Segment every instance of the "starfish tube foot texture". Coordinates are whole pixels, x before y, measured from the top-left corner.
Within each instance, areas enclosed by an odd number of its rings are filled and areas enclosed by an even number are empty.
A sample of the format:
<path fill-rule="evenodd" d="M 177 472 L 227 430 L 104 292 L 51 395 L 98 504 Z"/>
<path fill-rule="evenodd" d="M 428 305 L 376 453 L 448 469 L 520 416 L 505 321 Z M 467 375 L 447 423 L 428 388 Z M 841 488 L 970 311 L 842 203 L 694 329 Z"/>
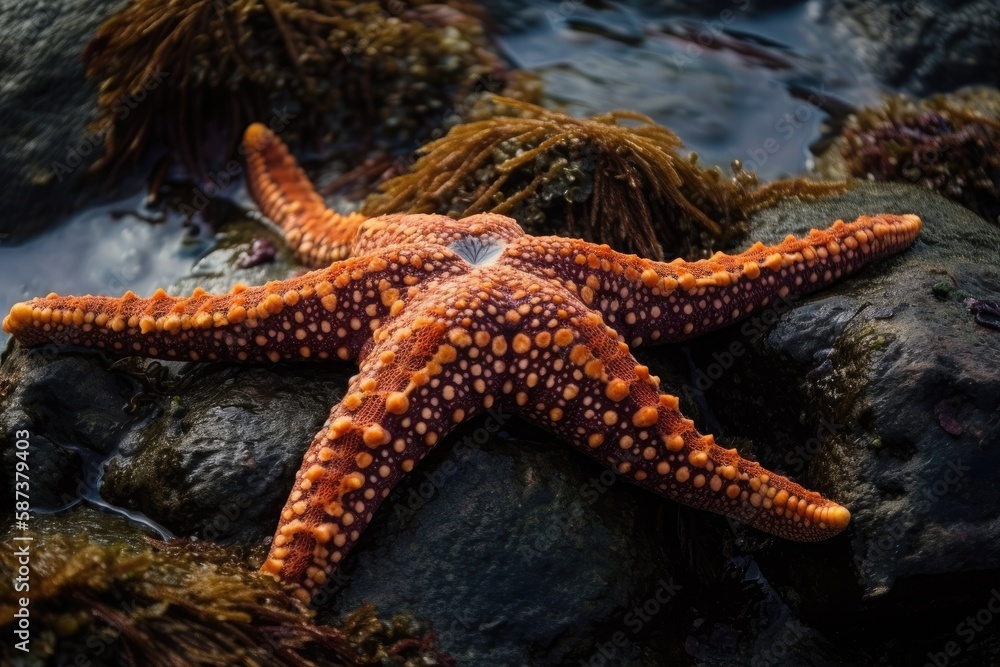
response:
<path fill-rule="evenodd" d="M 849 510 L 718 445 L 679 412 L 677 397 L 660 391 L 659 382 L 630 352 L 640 345 L 681 341 L 735 322 L 788 295 L 809 293 L 911 245 L 922 225 L 915 215 L 864 217 L 771 246 L 758 243 L 745 252 L 697 261 L 654 262 L 576 239 L 527 236 L 512 218 L 486 213 L 459 220 L 433 215 L 392 215 L 366 220 L 331 217 L 279 140 L 256 125 L 248 131 L 251 191 L 261 208 L 286 229 L 303 257 L 325 258 L 352 226 L 351 257 L 294 279 L 212 295 L 199 290 L 188 296 L 62 297 L 54 294 L 15 305 L 2 326 L 23 344 L 55 343 L 97 348 L 116 355 L 141 355 L 163 359 L 261 361 L 336 359 L 355 361 L 360 370 L 305 454 L 262 569 L 291 584 L 307 600 L 348 552 L 394 485 L 458 424 L 499 403 L 554 433 L 639 486 L 682 503 L 726 515 L 787 539 L 806 541 L 826 539 L 847 527 Z M 307 228 L 312 250 L 303 251 Z"/>

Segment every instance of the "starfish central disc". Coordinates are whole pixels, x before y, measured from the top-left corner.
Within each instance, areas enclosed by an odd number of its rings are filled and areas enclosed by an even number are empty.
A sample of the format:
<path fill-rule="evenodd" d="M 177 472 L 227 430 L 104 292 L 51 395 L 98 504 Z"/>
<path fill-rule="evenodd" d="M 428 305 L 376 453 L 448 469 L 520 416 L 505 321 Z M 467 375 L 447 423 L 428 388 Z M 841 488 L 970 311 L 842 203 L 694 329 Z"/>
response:
<path fill-rule="evenodd" d="M 487 266 L 493 264 L 500 257 L 502 250 L 506 247 L 506 243 L 499 238 L 467 235 L 462 237 L 450 244 L 449 248 L 466 261 L 474 266 Z"/>

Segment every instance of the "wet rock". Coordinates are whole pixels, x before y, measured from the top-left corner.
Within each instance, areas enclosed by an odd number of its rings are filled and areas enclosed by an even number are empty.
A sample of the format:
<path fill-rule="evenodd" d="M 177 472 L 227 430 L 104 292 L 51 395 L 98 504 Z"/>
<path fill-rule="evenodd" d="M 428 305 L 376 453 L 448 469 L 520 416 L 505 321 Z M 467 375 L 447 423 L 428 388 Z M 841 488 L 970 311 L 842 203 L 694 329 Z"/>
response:
<path fill-rule="evenodd" d="M 82 498 L 96 496 L 99 463 L 112 452 L 118 442 L 119 430 L 129 419 L 124 409 L 137 386 L 128 376 L 109 373 L 105 364 L 97 354 L 56 352 L 54 347 L 30 349 L 13 346 L 0 367 L 0 440 L 4 445 L 2 455 L 3 469 L 13 471 L 18 460 L 27 462 L 30 482 L 31 507 L 35 510 L 56 510 L 78 502 Z M 4 499 L 4 516 L 8 518 L 14 499 L 14 478 L 11 474 L 0 481 Z M 14 442 L 25 439 L 29 445 L 23 449 L 16 449 Z M 27 452 L 20 458 L 17 452 Z"/>
<path fill-rule="evenodd" d="M 739 341 L 743 351 L 706 390 L 703 397 L 728 432 L 752 438 L 760 461 L 847 505 L 854 515 L 847 533 L 824 543 L 826 556 L 788 563 L 789 545 L 770 545 L 754 553 L 774 585 L 791 585 L 802 600 L 827 599 L 842 615 L 827 622 L 845 629 L 872 653 L 886 613 L 920 626 L 919 640 L 881 634 L 884 650 L 911 652 L 914 661 L 954 637 L 956 623 L 986 604 L 991 579 L 1000 569 L 1000 526 L 994 509 L 1000 505 L 1000 488 L 991 480 L 998 465 L 1000 397 L 1000 337 L 965 307 L 966 298 L 995 302 L 1000 294 L 1000 231 L 960 206 L 910 186 L 866 185 L 841 197 L 810 205 L 787 202 L 754 218 L 751 237 L 771 240 L 863 214 L 917 212 L 925 223 L 915 247 L 830 289 L 780 307 L 786 311 L 773 326 L 755 325 L 753 321 L 691 344 L 697 369 L 718 363 L 716 355 Z M 995 643 L 979 643 L 964 658 L 999 648 Z M 951 289 L 936 288 L 943 280 Z"/>
<path fill-rule="evenodd" d="M 828 641 L 807 619 L 792 610 L 785 598 L 794 597 L 778 591 L 763 573 L 753 558 L 745 555 L 736 555 L 721 565 L 725 568 L 715 587 L 700 591 L 698 604 L 704 616 L 693 621 L 684 645 L 684 651 L 701 665 L 749 665 L 756 667 L 775 665 L 822 667 L 845 667 L 864 664 L 854 647 Z M 723 604 L 714 601 L 725 599 Z"/>
<path fill-rule="evenodd" d="M 531 428 L 514 438 L 503 438 L 502 430 L 515 421 L 503 412 L 461 428 L 448 452 L 426 461 L 392 495 L 334 580 L 336 589 L 323 612 L 338 614 L 366 599 L 386 614 L 404 610 L 433 622 L 443 649 L 455 656 L 459 664 L 573 664 L 596 653 L 601 626 L 618 618 L 660 586 L 670 595 L 675 582 L 658 556 L 650 510 L 658 504 L 653 497 L 634 490 L 616 476 Z"/>
<path fill-rule="evenodd" d="M 4 128 L 0 141 L 0 179 L 5 185 L 0 194 L 0 208 L 6 212 L 0 224 L 0 241 L 17 239 L 36 231 L 79 205 L 80 193 L 77 188 L 100 153 L 100 140 L 84 130 L 96 116 L 96 88 L 85 81 L 81 53 L 97 26 L 121 4 L 118 0 L 50 2 L 46 0 L 9 3 L 0 14 L 0 69 L 3 73 L 0 100 L 0 119 Z"/>
<path fill-rule="evenodd" d="M 261 367 L 257 366 L 208 365 L 187 368 L 149 396 L 153 406 L 147 418 L 134 424 L 107 465 L 101 493 L 111 504 L 136 510 L 176 534 L 226 543 L 256 544 L 271 535 L 306 447 L 327 417 L 330 407 L 340 400 L 350 372 L 342 364 L 331 364 L 328 368 L 308 369 L 302 366 Z"/>
<path fill-rule="evenodd" d="M 307 445 L 333 403 L 318 400 L 312 413 L 301 406 L 269 403 L 268 391 L 282 393 L 296 403 L 294 386 L 303 385 L 311 396 L 323 394 L 320 387 L 296 379 L 301 369 L 289 369 L 290 375 L 280 387 L 254 376 L 263 368 L 232 369 L 231 385 L 206 379 L 179 363 L 163 363 L 135 358 L 115 361 L 95 351 L 76 351 L 49 346 L 26 349 L 11 342 L 0 366 L 0 442 L 12 445 L 20 432 L 28 433 L 33 508 L 53 511 L 84 500 L 102 503 L 102 483 L 115 504 L 131 509 L 149 509 L 149 519 L 177 533 L 198 534 L 217 524 L 210 536 L 220 538 L 270 536 L 272 526 L 257 526 L 258 513 L 240 520 L 226 519 L 224 505 L 233 499 L 227 486 L 219 496 L 205 495 L 212 476 L 229 474 L 252 464 L 245 461 L 227 469 L 206 468 L 204 477 L 192 476 L 168 491 L 159 482 L 159 477 L 174 479 L 178 474 L 169 464 L 189 460 L 152 446 L 153 451 L 136 470 L 129 455 L 151 443 L 184 445 L 171 439 L 171 425 L 190 431 L 197 444 L 218 434 L 225 424 L 219 416 L 236 418 L 235 430 L 254 424 L 238 414 L 241 407 L 255 405 L 265 414 L 267 406 L 294 412 L 301 407 L 310 429 L 293 431 L 299 425 L 293 417 L 283 424 L 300 436 L 295 444 Z M 274 233 L 246 219 L 233 219 L 220 231 L 217 248 L 197 263 L 190 276 L 171 288 L 176 293 L 190 292 L 197 285 L 213 290 L 227 290 L 237 282 L 254 284 L 287 277 L 303 270 L 293 263 L 287 247 L 281 241 L 274 262 L 240 270 L 237 261 L 253 238 Z M 203 415 L 197 400 L 186 404 L 174 390 L 201 381 L 205 386 L 190 390 L 192 395 L 203 395 L 219 411 Z M 7 518 L 14 503 L 13 478 L 4 478 L 0 484 Z M 18 459 L 16 448 L 5 446 L 1 455 L 6 469 L 13 469 Z M 252 449 L 262 435 L 241 438 L 240 445 Z M 160 506 L 146 498 L 157 493 L 169 497 L 175 505 L 162 498 Z M 182 508 L 191 499 L 198 509 L 186 514 Z M 111 455 L 111 476 L 104 478 L 104 465 Z M 239 374 L 245 372 L 249 389 L 241 389 Z M 201 417 L 207 420 L 206 428 L 189 423 Z M 204 451 L 195 444 L 191 453 L 195 458 Z M 340 381 L 345 375 L 335 370 L 334 377 Z M 188 499 L 183 492 L 191 491 L 195 497 Z M 163 432 L 160 442 L 151 436 Z"/>
<path fill-rule="evenodd" d="M 824 0 L 820 24 L 829 26 L 831 42 L 860 60 L 862 67 L 885 83 L 918 95 L 950 91 L 965 85 L 982 84 L 997 86 L 1000 82 L 1000 55 L 995 47 L 996 35 L 1000 27 L 1000 6 L 991 0 L 909 0 L 887 3 L 876 0 Z"/>

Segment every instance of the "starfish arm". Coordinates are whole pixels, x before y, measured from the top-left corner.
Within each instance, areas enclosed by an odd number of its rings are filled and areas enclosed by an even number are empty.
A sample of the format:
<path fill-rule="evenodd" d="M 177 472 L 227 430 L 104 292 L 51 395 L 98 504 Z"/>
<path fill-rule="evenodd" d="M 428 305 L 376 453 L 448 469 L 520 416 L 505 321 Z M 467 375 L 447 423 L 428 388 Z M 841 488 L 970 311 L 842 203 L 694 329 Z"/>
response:
<path fill-rule="evenodd" d="M 119 298 L 96 296 L 75 297 L 51 295 L 16 304 L 3 322 L 3 329 L 28 346 L 51 342 L 98 348 L 120 356 L 145 356 L 171 360 L 205 360 L 270 361 L 338 358 L 355 360 L 382 320 L 402 310 L 405 301 L 420 290 L 422 283 L 463 271 L 453 254 L 404 248 L 347 260 L 296 278 L 250 288 L 238 286 L 225 295 L 212 295 L 198 289 L 189 297 L 168 296 L 162 289 L 146 300 L 129 292 Z"/>
<path fill-rule="evenodd" d="M 562 306 L 568 317 L 543 312 L 536 327 L 523 328 L 512 345 L 515 355 L 531 360 L 523 366 L 512 358 L 513 382 L 516 408 L 523 417 L 550 430 L 637 485 L 687 505 L 725 515 L 786 539 L 812 541 L 829 538 L 847 526 L 850 516 L 848 510 L 730 450 L 716 446 L 711 435 L 704 436 L 679 411 L 677 397 L 659 393 L 657 379 L 633 357 L 627 344 L 619 340 L 616 332 L 605 325 L 600 314 L 566 300 Z"/>
<path fill-rule="evenodd" d="M 431 290 L 406 307 L 407 311 L 375 332 L 375 342 L 361 360 L 359 374 L 351 380 L 346 396 L 331 412 L 330 417 L 306 453 L 278 525 L 269 555 L 261 570 L 297 587 L 296 594 L 307 600 L 326 580 L 326 575 L 343 560 L 370 521 L 377 507 L 403 476 L 457 425 L 483 408 L 491 407 L 498 393 L 495 368 L 485 366 L 493 360 L 489 347 L 500 326 L 487 322 L 471 322 L 471 313 L 482 305 L 474 294 L 460 293 L 446 287 Z"/>
<path fill-rule="evenodd" d="M 585 304 L 601 312 L 609 324 L 633 347 L 644 344 L 682 341 L 736 322 L 780 299 L 819 290 L 877 260 L 906 249 L 916 239 L 922 223 L 916 215 L 883 215 L 874 217 L 862 217 L 849 224 L 838 221 L 825 231 L 813 230 L 803 238 L 789 236 L 781 243 L 770 247 L 759 243 L 737 256 L 718 253 L 711 258 L 693 262 L 656 262 L 616 252 L 607 247 L 555 237 L 527 238 L 507 249 L 507 254 L 524 269 L 550 277 L 573 289 Z"/>
<path fill-rule="evenodd" d="M 286 240 L 300 261 L 313 268 L 326 266 L 349 255 L 351 242 L 358 228 L 367 219 L 358 213 L 342 215 L 329 209 L 281 140 L 271 130 L 256 122 L 247 128 L 244 138 L 248 170 L 247 181 L 249 191 L 260 210 L 283 230 Z"/>

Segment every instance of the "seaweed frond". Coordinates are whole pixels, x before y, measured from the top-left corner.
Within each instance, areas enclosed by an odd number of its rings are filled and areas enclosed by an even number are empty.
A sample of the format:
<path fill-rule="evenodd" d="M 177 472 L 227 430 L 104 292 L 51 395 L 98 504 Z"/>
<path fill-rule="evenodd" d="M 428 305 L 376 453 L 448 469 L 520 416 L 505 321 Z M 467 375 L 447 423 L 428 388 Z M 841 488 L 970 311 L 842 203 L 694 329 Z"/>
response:
<path fill-rule="evenodd" d="M 447 135 L 424 146 L 410 172 L 390 180 L 364 203 L 363 212 L 367 215 L 401 212 L 440 213 L 458 217 L 489 211 L 512 216 L 531 233 L 558 233 L 608 244 L 620 250 L 662 260 L 665 254 L 692 257 L 707 255 L 744 231 L 747 215 L 790 193 L 810 197 L 843 190 L 843 184 L 812 183 L 801 179 L 760 187 L 754 175 L 735 165 L 733 178 L 727 179 L 719 168 L 703 169 L 697 163 L 697 155 L 681 156 L 682 142 L 674 133 L 635 111 L 613 111 L 583 120 L 513 99 L 493 95 L 487 108 L 478 110 L 479 119 L 456 126 Z"/>
<path fill-rule="evenodd" d="M 246 570 L 222 548 L 200 543 L 151 541 L 145 549 L 123 543 L 104 544 L 88 539 L 86 535 L 37 534 L 31 548 L 30 611 L 32 657 L 44 658 L 50 664 L 69 664 L 75 654 L 87 657 L 88 664 L 178 667 L 193 665 L 241 665 L 259 667 L 274 665 L 452 665 L 451 659 L 434 651 L 430 636 L 422 636 L 405 620 L 379 621 L 372 607 L 364 607 L 345 617 L 341 628 L 313 624 L 314 613 L 305 605 L 287 595 L 274 579 Z M 4 630 L 10 637 L 19 596 L 12 584 L 18 564 L 11 548 L 0 553 L 0 611 Z M 4 651 L 11 651 L 11 642 L 5 642 Z"/>
<path fill-rule="evenodd" d="M 364 156 L 360 147 L 410 140 L 438 125 L 443 115 L 488 80 L 502 89 L 507 75 L 473 2 L 454 0 L 448 4 L 417 0 L 355 2 L 339 0 L 133 0 L 103 24 L 83 53 L 88 75 L 99 82 L 99 117 L 91 129 L 104 135 L 105 153 L 94 168 L 117 167 L 136 162 L 150 145 L 177 152 L 185 167 L 197 175 L 233 156 L 243 129 L 254 121 L 292 126 L 291 136 L 322 135 L 332 127 L 344 143 L 344 158 Z"/>

